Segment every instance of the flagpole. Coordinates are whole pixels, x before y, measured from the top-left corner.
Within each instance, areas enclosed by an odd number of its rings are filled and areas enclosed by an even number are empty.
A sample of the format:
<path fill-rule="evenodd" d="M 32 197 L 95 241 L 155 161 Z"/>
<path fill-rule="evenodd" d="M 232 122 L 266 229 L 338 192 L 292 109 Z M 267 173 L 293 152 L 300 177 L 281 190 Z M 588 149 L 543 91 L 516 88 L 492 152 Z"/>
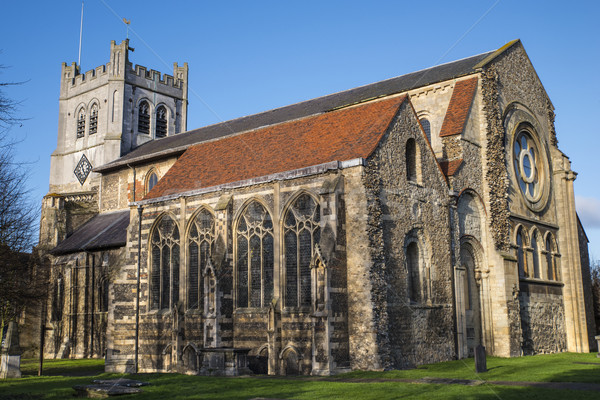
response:
<path fill-rule="evenodd" d="M 79 48 L 78 65 L 81 66 L 81 55 L 82 37 L 83 18 L 83 13 L 84 3 L 82 0 L 81 16 L 80 29 Z"/>

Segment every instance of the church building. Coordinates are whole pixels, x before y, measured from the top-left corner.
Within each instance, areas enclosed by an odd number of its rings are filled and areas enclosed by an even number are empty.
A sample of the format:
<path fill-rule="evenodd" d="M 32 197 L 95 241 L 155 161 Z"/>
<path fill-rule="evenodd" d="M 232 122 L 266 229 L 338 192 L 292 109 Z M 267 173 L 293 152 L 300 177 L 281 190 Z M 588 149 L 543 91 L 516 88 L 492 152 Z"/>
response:
<path fill-rule="evenodd" d="M 188 65 L 174 64 L 172 76 L 129 63 L 129 41 L 111 44 L 109 63 L 83 74 L 77 64 L 62 67 L 57 148 L 52 155 L 49 193 L 43 200 L 40 243 L 52 256 L 52 287 L 47 306 L 46 357 L 106 357 L 106 371 L 171 372 L 236 375 L 249 373 L 329 375 L 352 370 L 396 369 L 472 356 L 477 345 L 485 346 L 487 354 L 507 357 L 568 351 L 588 353 L 594 334 L 587 239 L 575 211 L 573 185 L 576 175 L 567 156 L 559 149 L 552 105 L 519 39 L 499 49 L 394 78 L 202 128 L 186 130 Z"/>

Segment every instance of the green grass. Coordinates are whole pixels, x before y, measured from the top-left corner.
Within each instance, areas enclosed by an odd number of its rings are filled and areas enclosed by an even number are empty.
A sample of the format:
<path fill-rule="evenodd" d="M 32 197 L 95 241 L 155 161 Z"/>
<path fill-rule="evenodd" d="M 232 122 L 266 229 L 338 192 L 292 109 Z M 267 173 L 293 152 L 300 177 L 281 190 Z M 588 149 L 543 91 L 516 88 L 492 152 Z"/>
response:
<path fill-rule="evenodd" d="M 533 399 L 548 400 L 575 397 L 579 399 L 600 399 L 600 392 L 557 390 L 492 385 L 484 384 L 479 386 L 447 385 L 400 382 L 395 379 L 418 379 L 429 377 L 467 379 L 478 379 L 488 381 L 519 381 L 600 383 L 600 362 L 594 354 L 573 354 L 566 353 L 506 359 L 493 357 L 488 358 L 489 371 L 478 375 L 474 373 L 474 363 L 472 359 L 447 362 L 423 366 L 412 370 L 377 372 L 357 371 L 324 379 L 308 377 L 278 378 L 254 377 L 224 378 L 192 376 L 173 374 L 136 374 L 124 375 L 103 373 L 103 360 L 45 360 L 43 377 L 37 377 L 37 360 L 24 360 L 22 364 L 23 378 L 0 381 L 0 399 L 60 399 L 73 398 L 72 385 L 91 383 L 91 379 L 124 377 L 146 381 L 153 385 L 143 388 L 144 394 L 124 396 L 124 399 L 245 399 L 260 397 L 287 399 L 396 399 L 400 398 L 431 399 Z"/>

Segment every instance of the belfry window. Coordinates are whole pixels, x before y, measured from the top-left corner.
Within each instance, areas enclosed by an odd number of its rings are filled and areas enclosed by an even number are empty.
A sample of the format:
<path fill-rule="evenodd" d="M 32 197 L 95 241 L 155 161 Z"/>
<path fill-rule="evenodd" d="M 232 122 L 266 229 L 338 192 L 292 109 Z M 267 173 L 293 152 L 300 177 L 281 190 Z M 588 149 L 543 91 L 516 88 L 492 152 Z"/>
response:
<path fill-rule="evenodd" d="M 178 226 L 174 220 L 166 214 L 160 220 L 154 228 L 151 237 L 151 264 L 150 287 L 150 297 L 151 309 L 171 309 L 179 300 L 179 262 L 180 250 L 179 243 L 180 239 Z"/>
<path fill-rule="evenodd" d="M 85 111 L 82 107 L 79 112 L 78 114 L 77 121 L 77 138 L 81 138 L 84 137 L 85 133 L 85 122 L 86 114 L 85 116 Z"/>
<path fill-rule="evenodd" d="M 150 122 L 149 105 L 147 101 L 143 101 L 139 104 L 138 113 L 138 133 L 150 134 Z"/>
<path fill-rule="evenodd" d="M 285 307 L 309 306 L 311 302 L 311 271 L 310 264 L 315 250 L 320 238 L 320 230 L 319 226 L 320 216 L 320 207 L 309 194 L 302 194 L 295 201 L 286 214 L 284 221 L 285 280 Z"/>
<path fill-rule="evenodd" d="M 188 253 L 189 257 L 188 268 L 188 309 L 195 309 L 202 308 L 204 296 L 204 283 L 202 277 L 209 262 L 209 258 L 212 251 L 215 240 L 215 225 L 214 218 L 210 212 L 203 208 L 197 215 L 192 222 L 189 234 L 188 245 Z"/>
<path fill-rule="evenodd" d="M 97 131 L 98 117 L 98 106 L 97 104 L 93 104 L 91 108 L 90 115 L 89 134 L 91 135 L 96 133 Z"/>
<path fill-rule="evenodd" d="M 167 136 L 167 114 L 166 107 L 161 105 L 157 108 L 156 115 L 156 138 L 161 138 Z"/>
<path fill-rule="evenodd" d="M 237 246 L 236 261 L 237 306 L 241 308 L 252 307 L 267 307 L 273 296 L 274 247 L 273 240 L 273 225 L 270 215 L 259 202 L 253 201 L 244 210 L 239 220 L 236 233 L 236 242 Z"/>

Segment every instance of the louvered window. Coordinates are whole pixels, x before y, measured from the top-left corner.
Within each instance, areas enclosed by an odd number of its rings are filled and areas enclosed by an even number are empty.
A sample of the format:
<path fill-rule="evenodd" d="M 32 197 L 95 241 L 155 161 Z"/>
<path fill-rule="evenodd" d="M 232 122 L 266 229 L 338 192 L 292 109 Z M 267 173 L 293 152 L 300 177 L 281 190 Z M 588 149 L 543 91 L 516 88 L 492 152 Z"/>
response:
<path fill-rule="evenodd" d="M 90 118 L 89 133 L 91 135 L 96 133 L 97 132 L 98 118 L 98 106 L 97 104 L 93 104 L 91 108 L 90 114 Z"/>
<path fill-rule="evenodd" d="M 253 201 L 246 208 L 242 214 L 239 221 L 236 234 L 237 248 L 236 266 L 237 272 L 237 307 L 267 307 L 273 296 L 273 273 L 274 265 L 273 226 L 271 217 L 260 203 Z"/>
<path fill-rule="evenodd" d="M 84 137 L 85 131 L 85 113 L 84 109 L 81 109 L 78 114 L 77 121 L 77 138 L 81 138 Z"/>
<path fill-rule="evenodd" d="M 150 122 L 149 105 L 147 101 L 142 101 L 139 106 L 138 113 L 138 133 L 150 134 Z"/>
<path fill-rule="evenodd" d="M 167 112 L 165 107 L 160 105 L 157 109 L 156 114 L 156 138 L 161 138 L 167 136 Z"/>
<path fill-rule="evenodd" d="M 319 226 L 320 216 L 320 207 L 312 197 L 307 194 L 301 194 L 287 212 L 284 221 L 285 280 L 286 284 L 285 301 L 285 307 L 309 306 L 311 302 L 311 272 L 310 265 L 316 245 L 320 238 L 320 230 Z"/>
<path fill-rule="evenodd" d="M 163 216 L 157 225 L 156 225 L 152 234 L 151 249 L 151 256 L 150 299 L 152 309 L 168 309 L 174 306 L 179 300 L 179 231 L 176 223 L 170 216 Z"/>
<path fill-rule="evenodd" d="M 202 278 L 209 261 L 210 256 L 215 240 L 215 223 L 212 215 L 207 209 L 202 209 L 193 220 L 190 230 L 188 244 L 189 253 L 188 276 L 188 308 L 193 309 L 202 309 L 204 296 L 204 283 Z"/>

